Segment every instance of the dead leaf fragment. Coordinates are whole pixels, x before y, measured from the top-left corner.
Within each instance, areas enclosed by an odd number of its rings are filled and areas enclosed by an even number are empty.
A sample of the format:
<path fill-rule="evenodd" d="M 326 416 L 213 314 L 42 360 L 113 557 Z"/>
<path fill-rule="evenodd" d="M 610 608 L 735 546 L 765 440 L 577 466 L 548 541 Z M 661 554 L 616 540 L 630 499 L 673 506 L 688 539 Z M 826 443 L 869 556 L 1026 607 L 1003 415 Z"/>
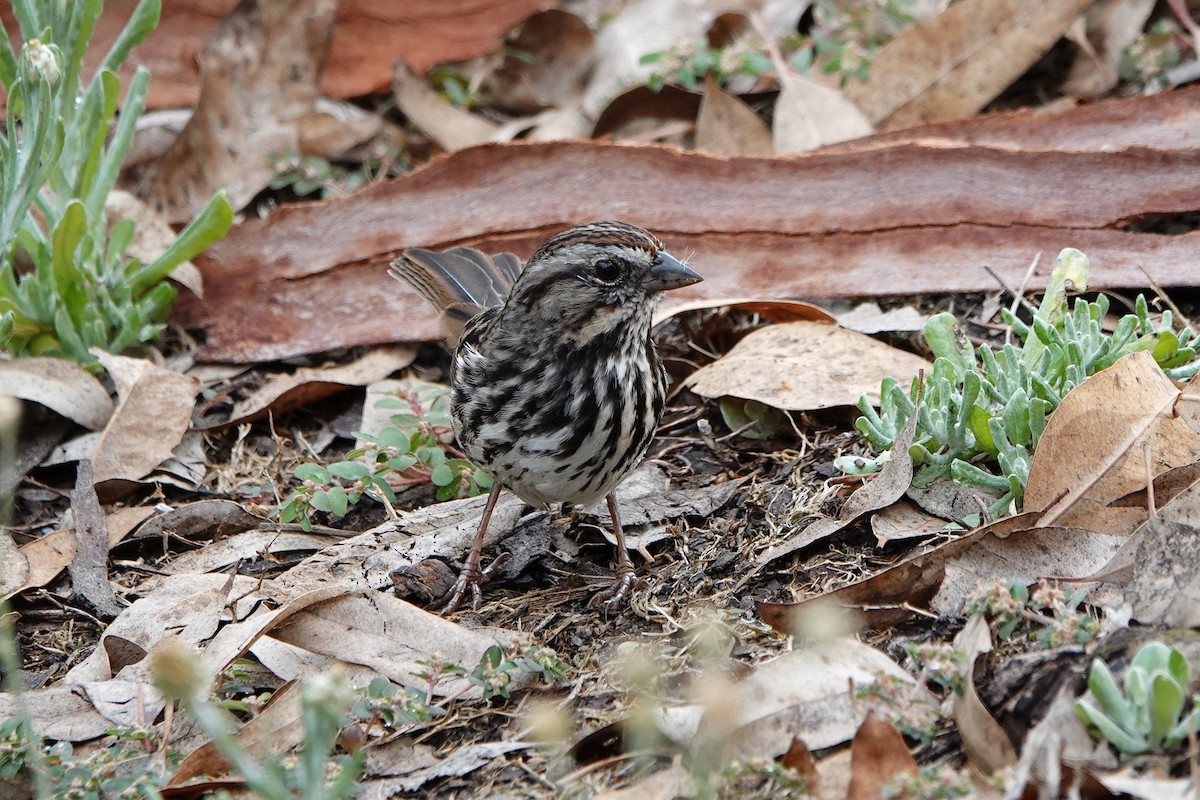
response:
<path fill-rule="evenodd" d="M 812 322 L 794 322 L 763 327 L 745 336 L 724 357 L 692 374 L 685 383 L 703 397 L 731 396 L 755 400 L 783 410 L 805 410 L 854 405 L 864 394 L 873 405 L 878 405 L 880 384 L 884 377 L 893 376 L 903 385 L 921 370 L 932 368 L 926 360 L 838 326 Z"/>
<path fill-rule="evenodd" d="M 507 45 L 508 54 L 502 66 L 485 80 L 482 90 L 497 106 L 513 113 L 530 114 L 549 108 L 561 108 L 578 105 L 587 71 L 591 64 L 595 37 L 587 23 L 576 14 L 557 8 L 547 8 L 532 15 L 522 23 L 518 33 Z"/>
<path fill-rule="evenodd" d="M 1039 524 L 1081 527 L 1107 532 L 1127 534 L 1148 515 L 1145 509 L 1109 506 L 1111 502 L 1146 486 L 1149 480 L 1164 471 L 1200 460 L 1200 435 L 1173 412 L 1179 392 L 1146 351 L 1123 357 L 1112 366 L 1090 377 L 1066 395 L 1050 419 L 1034 453 L 1026 489 L 1025 508 L 1046 510 Z M 1149 450 L 1151 473 L 1147 473 L 1145 448 Z"/>
<path fill-rule="evenodd" d="M 772 152 L 771 132 L 764 121 L 748 106 L 738 98 L 723 91 L 710 74 L 707 79 L 696 122 L 695 145 L 697 150 L 715 154 L 755 156 L 769 156 Z"/>
<path fill-rule="evenodd" d="M 873 56 L 869 78 L 864 82 L 850 82 L 845 93 L 874 123 L 891 128 L 923 122 L 968 116 L 978 111 L 1023 73 L 1059 39 L 1071 24 L 1094 0 L 1062 0 L 1053 3 L 1042 0 L 963 0 L 893 39 Z"/>
<path fill-rule="evenodd" d="M 1174 627 L 1192 627 L 1200 624 L 1200 481 L 1177 496 L 1139 529 L 1134 536 L 1136 552 L 1128 585 L 1124 589 L 1125 597 L 1132 607 L 1135 619 L 1144 624 Z"/>
<path fill-rule="evenodd" d="M 351 363 L 299 369 L 292 373 L 272 376 L 267 382 L 250 396 L 236 405 L 227 421 L 221 422 L 222 426 L 247 422 L 263 417 L 269 412 L 278 415 L 323 399 L 347 388 L 372 384 L 411 364 L 416 354 L 416 349 L 410 346 L 377 347 Z"/>
<path fill-rule="evenodd" d="M 953 714 L 969 761 L 983 775 L 992 775 L 1004 768 L 1016 763 L 1017 755 L 1006 733 L 980 699 L 975 688 L 976 664 L 979 656 L 992 650 L 992 640 L 985 615 L 975 615 L 955 639 L 955 649 L 966 654 L 959 671 L 963 680 L 963 694 L 955 697 Z"/>
<path fill-rule="evenodd" d="M 91 460 L 84 459 L 79 462 L 75 487 L 72 494 L 71 507 L 75 528 L 75 555 L 70 564 L 69 569 L 74 590 L 85 598 L 98 613 L 105 617 L 115 617 L 122 609 L 108 580 L 108 556 L 109 544 L 104 515 L 96 495 Z"/>
<path fill-rule="evenodd" d="M 398 107 L 413 124 L 446 151 L 454 151 L 489 141 L 496 135 L 498 128 L 496 124 L 463 108 L 453 105 L 432 89 L 423 77 L 416 74 L 404 62 L 397 62 L 395 67 L 394 94 Z"/>
<path fill-rule="evenodd" d="M 109 373 L 117 387 L 119 404 L 101 435 L 92 455 L 96 484 L 117 478 L 135 481 L 142 478 L 172 456 L 172 451 L 182 440 L 189 427 L 198 384 L 194 379 L 144 360 L 131 358 L 95 351 L 96 357 Z"/>
<path fill-rule="evenodd" d="M 806 152 L 828 144 L 834 144 L 866 136 L 873 132 L 872 126 L 859 109 L 838 90 L 792 72 L 785 65 L 781 74 L 781 90 L 773 113 L 773 152 L 778 155 Z"/>
<path fill-rule="evenodd" d="M 38 403 L 91 430 L 99 430 L 107 423 L 113 412 L 113 404 L 107 392 L 97 379 L 74 362 L 56 358 L 35 357 L 0 361 L 0 393 Z"/>
<path fill-rule="evenodd" d="M 858 729 L 851 743 L 851 779 L 846 796 L 847 800 L 874 800 L 883 796 L 882 791 L 885 785 L 901 775 L 915 776 L 919 769 L 900 733 L 892 724 L 871 713 L 867 715 Z"/>

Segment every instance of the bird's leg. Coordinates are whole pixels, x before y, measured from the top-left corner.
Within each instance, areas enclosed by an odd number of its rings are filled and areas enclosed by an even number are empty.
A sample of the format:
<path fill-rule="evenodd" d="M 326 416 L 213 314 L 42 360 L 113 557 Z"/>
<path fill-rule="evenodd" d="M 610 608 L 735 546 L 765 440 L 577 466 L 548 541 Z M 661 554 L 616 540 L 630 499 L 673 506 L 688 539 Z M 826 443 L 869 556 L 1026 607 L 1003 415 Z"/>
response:
<path fill-rule="evenodd" d="M 628 553 L 614 494 L 609 492 L 606 499 L 612 522 L 614 536 L 616 540 L 617 558 L 614 583 L 610 589 L 601 592 L 594 597 L 588 605 L 595 605 L 602 603 L 607 607 L 617 606 L 626 598 L 636 579 L 634 566 Z"/>
<path fill-rule="evenodd" d="M 447 615 L 456 610 L 469 587 L 472 595 L 472 608 L 478 608 L 481 598 L 480 584 L 484 576 L 480 564 L 484 538 L 501 489 L 498 483 L 493 485 L 488 497 L 478 530 L 466 561 L 453 587 L 453 593 L 449 602 L 441 611 L 441 615 Z"/>

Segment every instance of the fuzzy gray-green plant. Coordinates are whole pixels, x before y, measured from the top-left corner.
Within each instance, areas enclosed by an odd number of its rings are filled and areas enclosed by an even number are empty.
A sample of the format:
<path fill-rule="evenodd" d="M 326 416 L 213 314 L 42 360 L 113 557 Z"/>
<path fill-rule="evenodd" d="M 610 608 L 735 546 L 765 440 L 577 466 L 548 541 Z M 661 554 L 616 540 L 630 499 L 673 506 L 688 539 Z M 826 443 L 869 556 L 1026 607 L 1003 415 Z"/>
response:
<path fill-rule="evenodd" d="M 220 192 L 159 256 L 148 264 L 126 253 L 136 233 L 134 220 L 109 218 L 104 207 L 132 143 L 135 125 L 144 108 L 150 74 L 140 66 L 134 73 L 118 118 L 120 87 L 115 71 L 158 23 L 161 0 L 141 0 L 88 83 L 80 81 L 85 53 L 103 6 L 102 0 L 13 0 L 12 7 L 23 41 L 18 51 L 0 35 L 0 81 L 7 96 L 7 123 L 0 139 L 0 344 L 11 355 L 54 355 L 92 363 L 91 347 L 118 353 L 158 337 L 177 292 L 165 279 L 176 267 L 225 234 L 232 222 L 232 208 Z"/>
<path fill-rule="evenodd" d="M 912 484 L 921 488 L 948 477 L 1000 495 L 988 511 L 998 516 L 1020 507 L 1034 449 L 1050 415 L 1070 389 L 1129 354 L 1148 350 L 1171 379 L 1191 378 L 1200 368 L 1196 358 L 1197 337 L 1190 327 L 1176 333 L 1171 313 L 1165 311 L 1156 325 L 1150 318 L 1145 297 L 1138 296 L 1133 313 L 1121 317 L 1111 334 L 1102 328 L 1110 304 L 1103 294 L 1092 302 L 1078 297 L 1072 307 L 1066 302 L 1066 286 L 1087 287 L 1088 258 L 1070 247 L 1059 255 L 1046 295 L 1028 325 L 1006 310 L 1002 318 L 1020 341 L 994 351 L 986 343 L 975 350 L 958 334 L 954 317 L 946 312 L 929 318 L 923 334 L 935 358 L 932 370 L 926 374 L 912 454 L 917 470 Z M 858 405 L 863 414 L 855 423 L 859 431 L 875 448 L 889 449 L 913 410 L 919 377 L 906 390 L 890 377 L 882 382 L 880 411 L 876 412 L 864 396 Z"/>
<path fill-rule="evenodd" d="M 1108 665 L 1099 658 L 1092 662 L 1088 682 L 1088 695 L 1076 701 L 1076 710 L 1080 719 L 1125 756 L 1167 752 L 1179 748 L 1186 740 L 1190 731 L 1200 726 L 1200 699 L 1185 695 L 1190 681 L 1190 667 L 1182 651 L 1158 641 L 1152 641 L 1143 645 L 1134 656 L 1123 678 L 1124 691 L 1118 686 Z"/>

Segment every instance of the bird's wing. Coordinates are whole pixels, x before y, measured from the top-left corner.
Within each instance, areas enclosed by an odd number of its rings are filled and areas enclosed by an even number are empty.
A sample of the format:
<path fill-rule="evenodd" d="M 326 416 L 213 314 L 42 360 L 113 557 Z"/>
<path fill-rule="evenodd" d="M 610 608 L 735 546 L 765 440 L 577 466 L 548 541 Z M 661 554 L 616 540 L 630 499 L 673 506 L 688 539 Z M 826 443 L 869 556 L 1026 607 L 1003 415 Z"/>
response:
<path fill-rule="evenodd" d="M 442 320 L 452 342 L 456 342 L 467 321 L 482 311 L 502 305 L 521 271 L 521 262 L 509 252 L 490 256 L 472 248 L 458 247 L 441 252 L 418 248 L 407 249 L 390 266 L 389 274 L 407 283 L 442 313 Z"/>

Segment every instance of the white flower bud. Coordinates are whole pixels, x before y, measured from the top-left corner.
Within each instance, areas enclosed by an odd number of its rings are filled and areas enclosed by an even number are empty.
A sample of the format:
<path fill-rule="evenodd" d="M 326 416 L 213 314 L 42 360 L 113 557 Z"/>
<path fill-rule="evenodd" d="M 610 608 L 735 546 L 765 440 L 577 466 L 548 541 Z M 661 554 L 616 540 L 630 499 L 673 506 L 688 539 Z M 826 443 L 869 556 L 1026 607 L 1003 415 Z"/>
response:
<path fill-rule="evenodd" d="M 61 68 L 58 54 L 54 47 L 41 43 L 37 38 L 28 40 L 24 47 L 24 56 L 28 78 L 33 82 L 44 79 L 52 86 L 61 78 Z"/>

